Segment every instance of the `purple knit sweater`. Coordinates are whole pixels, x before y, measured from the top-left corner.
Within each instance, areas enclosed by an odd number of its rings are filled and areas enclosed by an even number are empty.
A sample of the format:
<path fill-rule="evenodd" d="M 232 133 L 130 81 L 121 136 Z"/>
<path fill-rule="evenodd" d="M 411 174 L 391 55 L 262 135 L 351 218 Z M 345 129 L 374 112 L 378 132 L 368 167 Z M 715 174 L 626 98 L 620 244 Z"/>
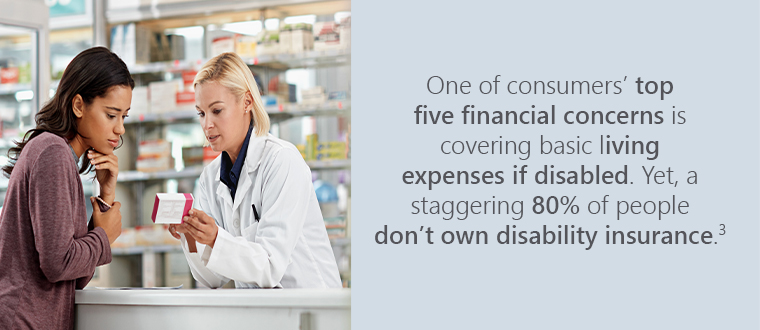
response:
<path fill-rule="evenodd" d="M 90 280 L 96 267 L 111 262 L 111 251 L 106 233 L 102 228 L 88 229 L 83 188 L 71 150 L 65 139 L 50 133 L 43 133 L 30 141 L 22 151 L 11 175 L 0 218 L 0 329 L 71 329 L 74 325 L 74 301 L 75 289 L 82 289 Z"/>

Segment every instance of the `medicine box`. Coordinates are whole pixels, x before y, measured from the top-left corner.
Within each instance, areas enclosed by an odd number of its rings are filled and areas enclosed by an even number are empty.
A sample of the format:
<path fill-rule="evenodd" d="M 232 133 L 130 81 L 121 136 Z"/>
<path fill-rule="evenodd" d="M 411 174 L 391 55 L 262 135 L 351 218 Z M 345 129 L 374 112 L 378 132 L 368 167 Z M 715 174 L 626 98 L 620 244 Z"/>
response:
<path fill-rule="evenodd" d="M 156 114 L 174 111 L 177 105 L 176 99 L 176 94 L 178 90 L 178 81 L 162 81 L 160 82 L 153 82 L 149 84 L 150 112 Z"/>
<path fill-rule="evenodd" d="M 186 193 L 157 193 L 151 218 L 155 224 L 179 224 L 183 223 L 183 217 L 188 215 L 194 201 L 192 194 Z"/>

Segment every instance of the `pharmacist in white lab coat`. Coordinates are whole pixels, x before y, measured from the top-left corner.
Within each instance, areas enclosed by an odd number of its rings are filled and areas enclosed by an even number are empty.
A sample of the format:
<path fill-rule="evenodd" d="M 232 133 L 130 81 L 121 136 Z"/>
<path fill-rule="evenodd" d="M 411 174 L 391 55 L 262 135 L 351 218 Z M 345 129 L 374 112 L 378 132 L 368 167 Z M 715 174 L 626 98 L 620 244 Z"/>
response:
<path fill-rule="evenodd" d="M 213 150 L 222 152 L 201 174 L 195 207 L 180 225 L 171 225 L 169 229 L 173 236 L 180 239 L 194 278 L 202 284 L 214 289 L 233 279 L 237 288 L 334 288 L 341 287 L 337 266 L 312 184 L 310 171 L 297 149 L 290 143 L 268 135 L 269 121 L 250 70 L 235 53 L 223 53 L 206 63 L 195 78 L 196 105 L 203 130 Z"/>

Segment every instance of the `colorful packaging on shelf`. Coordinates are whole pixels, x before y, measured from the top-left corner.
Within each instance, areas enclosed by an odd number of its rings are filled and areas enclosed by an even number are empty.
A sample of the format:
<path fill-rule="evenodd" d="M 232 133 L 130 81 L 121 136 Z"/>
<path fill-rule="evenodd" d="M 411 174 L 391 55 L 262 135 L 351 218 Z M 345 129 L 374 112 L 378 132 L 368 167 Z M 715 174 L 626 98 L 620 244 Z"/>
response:
<path fill-rule="evenodd" d="M 207 146 L 203 148 L 203 166 L 207 165 L 211 162 L 218 156 L 222 153 L 220 152 L 213 151 L 210 146 Z"/>
<path fill-rule="evenodd" d="M 316 146 L 318 143 L 318 136 L 315 132 L 315 134 L 311 134 L 306 136 L 306 145 L 305 152 L 306 156 L 305 159 L 308 160 L 312 160 L 316 159 Z"/>
<path fill-rule="evenodd" d="M 327 230 L 328 229 L 341 228 L 345 228 L 346 224 L 346 220 L 345 217 L 339 216 L 338 217 L 324 218 L 324 222 Z"/>
<path fill-rule="evenodd" d="M 138 226 L 134 228 L 135 236 L 135 242 L 137 246 L 148 246 L 161 245 L 163 241 L 163 226 L 147 225 L 143 226 Z"/>
<path fill-rule="evenodd" d="M 303 158 L 306 160 L 306 146 L 302 144 L 300 144 L 296 145 L 296 147 L 299 151 Z"/>
<path fill-rule="evenodd" d="M 19 73 L 18 82 L 21 84 L 26 84 L 31 83 L 32 73 L 32 71 L 31 64 L 27 62 L 22 64 L 18 67 Z"/>
<path fill-rule="evenodd" d="M 213 39 L 211 49 L 212 47 L 212 54 L 218 55 L 227 52 L 231 52 L 235 51 L 235 46 L 234 37 L 230 36 L 221 36 Z"/>
<path fill-rule="evenodd" d="M 130 116 L 136 116 L 142 114 L 146 114 L 150 113 L 149 91 L 148 87 L 143 86 L 139 86 L 134 88 L 132 92 L 132 100 L 130 110 L 129 112 Z"/>
<path fill-rule="evenodd" d="M 113 244 L 111 244 L 111 248 L 128 248 L 132 247 L 136 245 L 136 233 L 134 228 L 123 228 L 121 233 L 119 237 L 115 240 Z"/>
<path fill-rule="evenodd" d="M 326 142 L 322 142 L 317 144 L 317 148 L 316 146 L 318 152 L 329 151 L 344 151 L 346 147 L 346 143 L 341 141 L 328 141 Z"/>
<path fill-rule="evenodd" d="M 168 170 L 173 167 L 172 165 L 171 150 L 171 143 L 164 140 L 150 140 L 146 141 L 142 141 L 138 147 L 138 156 L 136 164 L 137 170 L 143 172 L 151 172 Z"/>
<path fill-rule="evenodd" d="M 173 168 L 172 163 L 172 158 L 169 156 L 164 157 L 152 156 L 142 156 L 137 159 L 136 163 L 136 167 L 137 171 L 142 172 L 153 172 L 166 171 Z"/>
<path fill-rule="evenodd" d="M 279 32 L 266 31 L 265 33 L 261 35 L 257 44 L 257 56 L 266 55 L 279 54 L 281 51 L 281 45 L 279 41 Z"/>
<path fill-rule="evenodd" d="M 293 53 L 292 44 L 292 37 L 293 33 L 291 25 L 285 25 L 280 29 L 279 36 L 279 43 L 281 47 L 280 53 Z"/>
<path fill-rule="evenodd" d="M 346 100 L 347 98 L 347 92 L 345 91 L 333 91 L 335 92 L 330 92 L 328 96 L 328 100 Z"/>
<path fill-rule="evenodd" d="M 185 60 L 185 41 L 184 36 L 180 35 L 167 35 L 170 56 L 168 60 Z"/>
<path fill-rule="evenodd" d="M 341 49 L 345 47 L 341 45 L 340 38 L 340 33 L 338 29 L 338 25 L 334 22 L 318 22 L 314 24 L 313 29 L 314 40 L 313 47 L 315 51 L 322 51 L 334 49 Z"/>
<path fill-rule="evenodd" d="M 310 89 L 305 89 L 301 91 L 302 100 L 301 103 L 304 104 L 311 104 L 313 105 L 325 103 L 327 99 L 323 86 L 318 86 Z"/>
<path fill-rule="evenodd" d="M 0 68 L 0 84 L 14 84 L 19 82 L 19 69 L 15 67 L 10 67 L 12 68 Z"/>
<path fill-rule="evenodd" d="M 204 154 L 204 147 L 183 147 L 182 150 L 183 162 L 185 167 L 199 166 L 203 166 Z"/>
<path fill-rule="evenodd" d="M 346 159 L 346 154 L 345 150 L 341 150 L 343 151 L 325 151 L 316 153 L 314 161 L 315 160 L 320 161 L 335 160 L 339 160 Z"/>
<path fill-rule="evenodd" d="M 182 74 L 182 81 L 184 86 L 184 90 L 187 91 L 193 91 L 193 83 L 195 78 L 197 74 L 197 71 L 193 70 L 183 70 L 181 76 Z"/>
<path fill-rule="evenodd" d="M 179 224 L 183 223 L 183 217 L 188 215 L 188 213 L 192 207 L 193 201 L 194 200 L 192 194 L 186 193 L 157 193 L 151 218 L 155 224 Z"/>
<path fill-rule="evenodd" d="M 291 30 L 290 53 L 301 53 L 307 50 L 311 50 L 313 47 L 313 41 L 312 26 L 308 24 L 303 23 L 299 23 L 294 26 Z"/>
<path fill-rule="evenodd" d="M 326 161 L 327 160 L 336 160 L 347 159 L 347 146 L 345 142 L 339 141 L 329 141 L 327 142 L 317 143 L 315 149 L 315 156 L 314 160 Z"/>
<path fill-rule="evenodd" d="M 176 94 L 178 90 L 178 83 L 175 81 L 163 81 L 159 82 L 153 82 L 149 84 L 150 96 L 150 109 L 151 113 L 162 113 L 174 111 L 177 105 L 176 98 Z"/>
<path fill-rule="evenodd" d="M 147 28 L 139 26 L 133 23 L 114 26 L 111 30 L 111 50 L 122 58 L 125 63 L 130 66 L 140 63 L 147 63 L 151 61 L 151 45 L 155 39 L 155 34 Z"/>
<path fill-rule="evenodd" d="M 177 92 L 176 95 L 176 106 L 182 108 L 188 107 L 192 107 L 195 103 L 195 93 L 192 91 L 186 91 L 182 92 Z"/>
<path fill-rule="evenodd" d="M 261 98 L 262 102 L 265 107 L 272 106 L 276 106 L 278 103 L 278 99 L 276 96 L 272 95 L 262 95 Z"/>
<path fill-rule="evenodd" d="M 340 25 L 338 29 L 340 36 L 340 46 L 345 49 L 350 49 L 351 31 L 351 17 L 349 16 L 340 21 Z"/>
<path fill-rule="evenodd" d="M 180 245 L 181 241 L 177 239 L 172 236 L 168 229 L 169 228 L 169 224 L 164 224 L 162 225 L 156 225 L 154 226 L 159 228 L 155 229 L 156 230 L 160 230 L 162 234 L 162 240 L 161 244 L 164 245 Z"/>
<path fill-rule="evenodd" d="M 240 35 L 235 36 L 235 51 L 239 56 L 244 57 L 256 57 L 257 55 L 256 51 L 257 41 L 256 37 L 252 36 Z"/>
<path fill-rule="evenodd" d="M 328 238 L 331 239 L 343 238 L 346 237 L 346 230 L 343 228 L 333 228 L 331 229 L 327 229 Z"/>

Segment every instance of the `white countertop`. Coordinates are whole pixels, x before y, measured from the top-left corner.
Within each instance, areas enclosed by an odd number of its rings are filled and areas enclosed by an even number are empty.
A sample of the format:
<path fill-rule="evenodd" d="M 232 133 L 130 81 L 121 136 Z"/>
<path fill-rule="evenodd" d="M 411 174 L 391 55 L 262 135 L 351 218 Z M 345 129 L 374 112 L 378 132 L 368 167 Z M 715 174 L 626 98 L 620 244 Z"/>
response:
<path fill-rule="evenodd" d="M 75 300 L 76 305 L 121 305 L 184 306 L 213 306 L 260 307 L 291 307 L 314 308 L 350 308 L 350 289 L 211 289 L 137 290 L 107 290 L 91 288 L 76 291 Z"/>

